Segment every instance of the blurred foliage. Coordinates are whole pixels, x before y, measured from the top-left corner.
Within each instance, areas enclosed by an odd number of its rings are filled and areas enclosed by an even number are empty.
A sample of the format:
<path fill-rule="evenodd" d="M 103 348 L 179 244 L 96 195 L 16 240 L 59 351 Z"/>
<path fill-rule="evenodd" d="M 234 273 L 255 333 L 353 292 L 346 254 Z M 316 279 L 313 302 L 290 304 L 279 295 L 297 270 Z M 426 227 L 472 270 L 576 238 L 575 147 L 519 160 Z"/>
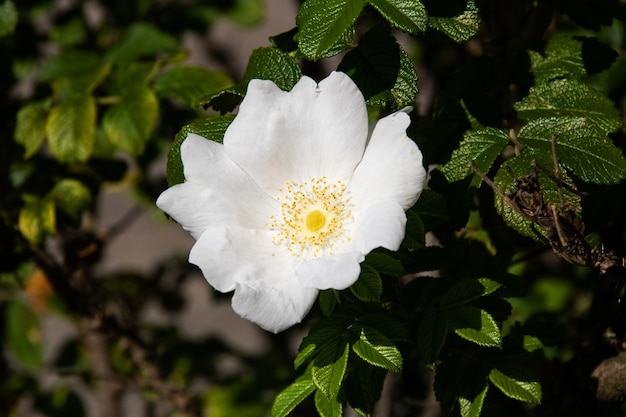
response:
<path fill-rule="evenodd" d="M 102 416 L 121 416 L 123 395 L 138 392 L 145 416 L 288 416 L 340 416 L 348 405 L 360 415 L 420 416 L 439 406 L 442 415 L 485 416 L 623 415 L 626 387 L 619 363 L 626 348 L 626 196 L 623 114 L 626 101 L 626 4 L 618 0 L 533 1 L 529 0 L 307 0 L 301 3 L 292 29 L 258 44 L 240 80 L 226 54 L 207 43 L 208 53 L 220 66 L 216 71 L 188 64 L 182 38 L 191 31 L 204 37 L 221 18 L 246 28 L 260 23 L 265 15 L 262 0 L 70 1 L 0 0 L 0 109 L 7 123 L 0 125 L 0 310 L 4 348 L 0 363 L 0 416 L 86 416 L 93 398 Z M 429 187 L 408 212 L 407 235 L 398 253 L 378 249 L 365 258 L 359 279 L 349 290 L 324 290 L 305 324 L 276 336 L 265 335 L 266 346 L 247 354 L 216 335 L 191 338 L 171 323 L 144 323 L 141 312 L 156 304 L 166 317 L 180 317 L 188 302 L 181 290 L 194 271 L 184 259 L 168 258 L 147 272 L 99 270 L 102 254 L 140 212 L 153 210 L 153 201 L 166 186 L 184 181 L 179 146 L 189 132 L 220 142 L 252 78 L 269 79 L 288 91 L 304 73 L 321 79 L 334 66 L 350 75 L 364 94 L 372 118 L 414 105 L 409 136 L 417 141 L 431 170 Z M 138 204 L 107 231 L 95 227 L 102 191 L 112 184 L 131 188 Z M 71 334 L 54 353 L 46 344 L 46 322 L 52 317 L 69 324 Z M 167 175 L 149 174 L 167 151 Z M 386 410 L 374 409 L 383 394 L 390 405 Z M 228 298 L 215 293 L 216 303 Z"/>

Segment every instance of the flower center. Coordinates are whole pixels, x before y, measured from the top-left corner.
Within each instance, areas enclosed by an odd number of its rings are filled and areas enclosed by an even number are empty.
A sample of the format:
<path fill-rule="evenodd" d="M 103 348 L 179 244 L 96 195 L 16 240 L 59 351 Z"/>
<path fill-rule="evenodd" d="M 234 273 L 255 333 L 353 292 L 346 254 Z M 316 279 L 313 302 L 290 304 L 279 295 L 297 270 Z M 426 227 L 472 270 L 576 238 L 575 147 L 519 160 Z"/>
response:
<path fill-rule="evenodd" d="M 307 214 L 305 224 L 306 222 L 306 226 L 310 231 L 315 232 L 322 228 L 326 222 L 326 216 L 321 211 L 317 210 L 313 210 Z"/>
<path fill-rule="evenodd" d="M 293 181 L 286 182 L 285 187 L 278 190 L 280 195 L 277 199 L 281 204 L 281 215 L 271 217 L 271 229 L 278 232 L 273 239 L 273 243 L 286 245 L 287 249 L 295 257 L 313 258 L 322 254 L 333 255 L 334 249 L 338 243 L 351 240 L 346 231 L 347 222 L 353 218 L 349 210 L 350 200 L 347 196 L 345 184 L 340 181 L 330 185 L 325 177 L 312 179 L 299 184 Z"/>

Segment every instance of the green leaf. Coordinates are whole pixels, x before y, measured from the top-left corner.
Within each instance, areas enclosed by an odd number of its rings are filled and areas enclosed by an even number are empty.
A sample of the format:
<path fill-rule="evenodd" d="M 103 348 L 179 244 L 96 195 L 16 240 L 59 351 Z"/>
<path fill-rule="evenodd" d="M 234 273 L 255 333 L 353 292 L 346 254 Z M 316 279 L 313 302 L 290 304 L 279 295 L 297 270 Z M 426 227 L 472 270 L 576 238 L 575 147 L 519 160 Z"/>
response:
<path fill-rule="evenodd" d="M 369 417 L 374 411 L 374 407 L 381 395 L 387 371 L 383 369 L 367 366 L 357 366 L 347 375 L 343 390 L 350 404 L 360 416 Z"/>
<path fill-rule="evenodd" d="M 337 338 L 331 343 L 323 347 L 320 353 L 314 360 L 312 370 L 312 379 L 318 389 L 329 399 L 336 399 L 340 389 L 346 370 L 349 355 L 350 347 L 349 343 L 342 338 Z"/>
<path fill-rule="evenodd" d="M 48 82 L 62 78 L 66 78 L 71 79 L 75 77 L 79 77 L 93 72 L 103 65 L 101 57 L 96 52 L 71 49 L 73 50 L 65 51 L 53 56 L 46 62 L 41 70 L 40 77 L 41 81 Z"/>
<path fill-rule="evenodd" d="M 612 101 L 602 93 L 581 82 L 565 79 L 560 79 L 531 88 L 529 95 L 514 105 L 519 117 L 528 120 L 539 118 L 561 117 L 576 118 L 586 118 L 589 124 L 596 127 L 606 134 L 618 129 L 622 124 L 619 114 Z M 554 132 L 558 136 L 560 132 Z"/>
<path fill-rule="evenodd" d="M 320 417 L 341 417 L 343 412 L 343 408 L 341 403 L 335 398 L 329 398 L 322 393 L 319 389 L 314 395 L 316 409 Z"/>
<path fill-rule="evenodd" d="M 6 306 L 5 319 L 6 343 L 12 354 L 19 362 L 22 366 L 33 371 L 41 367 L 44 362 L 42 337 L 39 319 L 25 304 L 17 300 L 10 300 Z"/>
<path fill-rule="evenodd" d="M 271 417 L 285 417 L 300 403 L 311 394 L 315 391 L 315 385 L 311 379 L 304 379 L 296 381 L 279 393 L 275 399 L 271 409 Z"/>
<path fill-rule="evenodd" d="M 381 106 L 385 107 L 393 111 L 402 109 L 407 106 L 414 106 L 416 97 L 418 92 L 418 78 L 412 61 L 406 52 L 400 46 L 400 65 L 398 75 L 395 83 L 391 89 L 383 91 L 367 100 L 367 104 Z"/>
<path fill-rule="evenodd" d="M 518 140 L 530 148 L 523 151 L 537 154 L 537 160 L 543 155 L 551 155 L 551 136 L 556 135 L 556 155 L 560 163 L 584 181 L 605 184 L 617 183 L 626 177 L 626 160 L 619 149 L 612 142 L 603 131 L 583 117 L 551 117 L 535 119 L 523 126 L 518 135 Z"/>
<path fill-rule="evenodd" d="M 25 150 L 24 158 L 29 158 L 35 154 L 41 146 L 46 137 L 45 128 L 50 105 L 49 100 L 45 100 L 32 103 L 26 105 L 19 110 L 17 114 L 17 120 L 14 134 L 14 138 L 16 142 L 24 146 Z"/>
<path fill-rule="evenodd" d="M 226 130 L 234 118 L 233 114 L 224 116 L 212 116 L 195 121 L 185 126 L 177 133 L 174 141 L 168 153 L 167 172 L 167 178 L 169 186 L 184 182 L 185 179 L 183 166 L 180 153 L 180 146 L 190 132 L 204 137 L 208 140 L 211 140 L 222 143 Z"/>
<path fill-rule="evenodd" d="M 56 231 L 56 224 L 55 207 L 52 201 L 45 199 L 40 199 L 34 196 L 24 195 L 25 204 L 19 212 L 18 222 L 18 226 L 23 236 L 33 244 L 40 243 L 46 235 L 53 235 Z"/>
<path fill-rule="evenodd" d="M 401 30 L 414 34 L 424 32 L 427 28 L 428 18 L 428 14 L 422 2 L 418 0 L 369 0 L 368 3 L 378 10 L 393 26 Z"/>
<path fill-rule="evenodd" d="M 569 76 L 581 77 L 586 75 L 586 70 L 582 55 L 582 43 L 569 37 L 561 36 L 556 36 L 550 40 L 545 50 L 545 56 L 535 51 L 529 51 L 531 62 L 531 69 L 535 76 L 535 84 L 541 84 L 560 77 Z"/>
<path fill-rule="evenodd" d="M 247 86 L 250 80 L 255 79 L 271 80 L 281 89 L 287 91 L 291 90 L 295 84 L 299 81 L 302 76 L 302 72 L 299 66 L 292 56 L 274 47 L 267 47 L 254 50 L 250 58 L 241 82 L 234 86 L 198 99 L 196 105 L 210 106 L 223 113 L 231 111 L 240 103 L 246 92 Z"/>
<path fill-rule="evenodd" d="M 463 338 L 481 346 L 500 347 L 502 342 L 501 333 L 493 317 L 487 312 L 478 308 L 469 306 L 462 306 L 445 311 L 449 321 L 456 334 Z"/>
<path fill-rule="evenodd" d="M 235 0 L 233 5 L 228 12 L 227 15 L 230 20 L 238 25 L 250 27 L 262 23 L 264 16 L 265 9 L 263 0 Z"/>
<path fill-rule="evenodd" d="M 447 319 L 439 308 L 431 307 L 424 309 L 417 331 L 417 350 L 423 361 L 428 365 L 435 363 L 447 336 L 449 327 Z"/>
<path fill-rule="evenodd" d="M 540 403 L 542 398 L 542 392 L 540 383 L 535 379 L 531 377 L 525 372 L 519 368 L 514 371 L 510 369 L 503 371 L 499 369 L 492 369 L 489 375 L 489 380 L 506 395 L 514 399 L 530 403 Z"/>
<path fill-rule="evenodd" d="M 429 26 L 442 32 L 456 42 L 460 43 L 468 40 L 478 32 L 480 27 L 480 18 L 479 9 L 472 0 L 468 0 L 464 10 L 457 15 L 450 17 L 446 16 L 444 17 L 431 14 L 429 21 Z"/>
<path fill-rule="evenodd" d="M 171 69 L 161 73 L 156 79 L 154 85 L 154 89 L 157 94 L 163 96 L 169 96 L 178 99 L 190 107 L 194 107 L 198 106 L 198 101 L 203 98 L 231 86 L 233 83 L 232 79 L 225 73 L 216 71 L 209 71 L 201 67 L 188 66 Z"/>
<path fill-rule="evenodd" d="M 94 144 L 95 137 L 96 107 L 94 98 L 89 95 L 77 95 L 64 100 L 58 105 L 52 108 L 46 123 L 46 133 L 48 137 L 50 151 L 59 161 L 69 163 L 87 160 L 91 154 Z"/>
<path fill-rule="evenodd" d="M 387 30 L 380 28 L 374 28 L 366 33 L 361 39 L 358 46 L 347 53 L 337 69 L 350 75 L 359 88 L 370 105 L 377 105 L 388 107 L 394 111 L 414 104 L 417 91 L 417 76 L 411 61 Z"/>
<path fill-rule="evenodd" d="M 107 59 L 118 66 L 123 67 L 127 65 L 141 57 L 152 56 L 160 52 L 172 50 L 178 47 L 178 43 L 177 39 L 152 25 L 147 23 L 139 22 L 130 26 L 125 34 L 118 44 L 107 53 Z"/>
<path fill-rule="evenodd" d="M 248 81 L 252 79 L 272 80 L 280 89 L 287 91 L 292 89 L 302 76 L 302 71 L 300 67 L 291 55 L 273 47 L 257 48 L 253 51 L 243 76 L 243 80 Z"/>
<path fill-rule="evenodd" d="M 81 211 L 88 207 L 91 202 L 91 194 L 89 189 L 82 183 L 75 179 L 68 178 L 58 181 L 48 195 L 57 207 L 73 218 L 78 219 Z"/>
<path fill-rule="evenodd" d="M 542 349 L 544 346 L 540 339 L 534 336 L 528 335 L 524 335 L 523 338 L 523 348 L 528 352 L 532 352 L 539 349 Z"/>
<path fill-rule="evenodd" d="M 17 25 L 18 21 L 18 12 L 16 7 L 14 3 L 10 0 L 6 0 L 0 4 L 0 37 L 3 37 L 13 33 Z"/>
<path fill-rule="evenodd" d="M 425 247 L 425 236 L 426 234 L 424 224 L 418 214 L 413 211 L 406 211 L 407 218 L 406 231 L 404 240 L 402 244 L 406 247 L 413 249 L 421 249 Z"/>
<path fill-rule="evenodd" d="M 111 71 L 111 65 L 107 63 L 104 63 L 83 73 L 68 77 L 59 78 L 52 84 L 59 95 L 79 95 L 92 92 L 104 81 Z"/>
<path fill-rule="evenodd" d="M 483 173 L 487 173 L 496 159 L 509 142 L 509 138 L 507 134 L 499 129 L 488 127 L 478 130 L 470 130 L 466 132 L 459 148 L 454 151 L 450 160 L 447 164 L 442 167 L 442 170 L 449 182 L 453 182 L 463 179 L 473 172 L 469 163 L 474 161 L 476 165 Z"/>
<path fill-rule="evenodd" d="M 336 290 L 332 289 L 322 290 L 319 295 L 318 302 L 323 315 L 327 317 L 331 315 L 335 308 L 338 302 Z"/>
<path fill-rule="evenodd" d="M 301 7 L 296 18 L 296 23 L 299 28 L 298 39 L 299 49 L 307 59 L 316 60 L 323 57 L 325 53 L 333 47 L 352 26 L 366 4 L 366 0 L 307 0 Z"/>
<path fill-rule="evenodd" d="M 399 372 L 402 368 L 403 360 L 400 352 L 387 336 L 380 332 L 368 326 L 361 326 L 359 339 L 351 346 L 354 352 L 365 361 L 375 366 L 394 372 Z M 354 330 L 358 331 L 359 327 Z"/>
<path fill-rule="evenodd" d="M 471 278 L 467 279 L 463 279 L 451 286 L 449 288 L 442 296 L 439 301 L 442 306 L 449 307 L 459 306 L 470 302 L 482 296 L 487 295 L 492 293 L 502 286 L 500 283 L 486 278 Z"/>
<path fill-rule="evenodd" d="M 358 279 L 350 288 L 351 292 L 361 301 L 366 302 L 379 302 L 382 295 L 383 286 L 382 280 L 378 272 L 374 268 L 364 263 L 361 266 L 361 272 Z"/>
<path fill-rule="evenodd" d="M 158 100 L 153 91 L 145 87 L 138 87 L 128 93 L 123 95 L 120 102 L 110 107 L 105 113 L 102 120 L 102 124 L 104 131 L 111 142 L 120 149 L 134 155 L 139 155 L 144 149 L 146 143 L 150 136 L 152 129 L 156 122 L 158 115 Z"/>
<path fill-rule="evenodd" d="M 449 217 L 447 205 L 444 197 L 433 190 L 425 189 L 422 192 L 417 202 L 410 211 L 416 212 L 424 224 L 425 231 L 429 231 L 433 230 L 441 224 L 448 221 Z"/>
<path fill-rule="evenodd" d="M 398 277 L 405 274 L 405 271 L 401 261 L 385 253 L 377 252 L 372 252 L 367 255 L 365 260 L 363 263 L 373 268 L 377 271 L 381 273 L 389 275 L 394 277 Z"/>
<path fill-rule="evenodd" d="M 459 397 L 460 413 L 461 417 L 480 417 L 484 401 L 486 397 L 488 391 L 489 385 L 485 385 L 485 387 L 475 398 L 469 399 L 463 397 Z"/>

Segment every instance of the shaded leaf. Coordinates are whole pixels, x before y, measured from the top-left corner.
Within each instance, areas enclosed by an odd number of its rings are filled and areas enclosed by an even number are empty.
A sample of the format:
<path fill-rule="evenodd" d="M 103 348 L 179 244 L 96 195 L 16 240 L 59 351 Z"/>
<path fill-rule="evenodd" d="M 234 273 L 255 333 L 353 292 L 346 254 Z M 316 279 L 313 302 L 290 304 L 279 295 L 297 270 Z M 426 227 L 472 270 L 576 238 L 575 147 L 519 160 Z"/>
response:
<path fill-rule="evenodd" d="M 441 310 L 433 307 L 424 309 L 417 331 L 417 350 L 423 361 L 428 365 L 435 363 L 447 336 L 449 327 L 447 318 L 443 314 Z"/>
<path fill-rule="evenodd" d="M 19 362 L 24 367 L 31 370 L 35 370 L 41 367 L 44 361 L 42 337 L 39 319 L 25 304 L 17 300 L 13 300 L 7 303 L 5 315 L 6 343 L 12 354 Z"/>
<path fill-rule="evenodd" d="M 463 279 L 455 283 L 443 294 L 439 300 L 442 306 L 449 307 L 462 305 L 474 300 L 482 296 L 490 294 L 502 286 L 500 283 L 486 278 L 472 278 L 468 279 Z"/>
<path fill-rule="evenodd" d="M 94 98 L 89 95 L 78 95 L 64 100 L 58 105 L 52 108 L 46 123 L 46 133 L 48 137 L 50 151 L 59 161 L 68 163 L 87 160 L 91 154 L 94 144 L 95 137 L 96 107 Z"/>
<path fill-rule="evenodd" d="M 299 29 L 298 38 L 299 49 L 305 57 L 311 60 L 316 60 L 324 56 L 350 29 L 366 4 L 366 0 L 307 0 L 301 7 L 296 18 L 296 22 Z"/>
<path fill-rule="evenodd" d="M 424 224 L 418 214 L 413 211 L 407 211 L 407 220 L 405 237 L 402 245 L 414 249 L 420 249 L 425 247 L 425 239 L 426 233 L 425 229 Z"/>
<path fill-rule="evenodd" d="M 359 338 L 352 346 L 353 351 L 365 361 L 375 366 L 394 372 L 399 372 L 402 368 L 403 360 L 400 352 L 387 336 L 380 332 L 367 326 L 361 326 Z"/>
<path fill-rule="evenodd" d="M 389 275 L 394 277 L 398 277 L 406 273 L 401 262 L 397 259 L 385 253 L 377 252 L 371 252 L 366 256 L 365 260 L 362 264 L 366 264 L 373 268 L 377 271 L 381 273 Z"/>
<path fill-rule="evenodd" d="M 320 291 L 318 301 L 321 310 L 323 315 L 327 317 L 331 315 L 335 308 L 337 304 L 337 297 L 336 290 L 330 289 Z"/>
<path fill-rule="evenodd" d="M 361 267 L 361 272 L 358 279 L 350 288 L 351 292 L 361 301 L 366 302 L 379 302 L 382 295 L 383 286 L 382 280 L 378 272 L 370 266 L 362 262 Z"/>
<path fill-rule="evenodd" d="M 422 2 L 418 0 L 368 0 L 369 4 L 375 8 L 395 27 L 401 30 L 414 34 L 427 30 L 428 14 Z"/>
<path fill-rule="evenodd" d="M 424 225 L 425 232 L 433 230 L 441 224 L 449 220 L 448 208 L 444 197 L 431 189 L 425 189 L 416 203 L 410 210 L 418 214 Z"/>
<path fill-rule="evenodd" d="M 545 56 L 535 51 L 529 51 L 531 62 L 531 69 L 535 76 L 535 84 L 541 84 L 560 77 L 572 75 L 578 77 L 584 76 L 586 72 L 582 56 L 582 43 L 569 37 L 561 36 L 556 36 L 550 40 L 545 50 Z"/>

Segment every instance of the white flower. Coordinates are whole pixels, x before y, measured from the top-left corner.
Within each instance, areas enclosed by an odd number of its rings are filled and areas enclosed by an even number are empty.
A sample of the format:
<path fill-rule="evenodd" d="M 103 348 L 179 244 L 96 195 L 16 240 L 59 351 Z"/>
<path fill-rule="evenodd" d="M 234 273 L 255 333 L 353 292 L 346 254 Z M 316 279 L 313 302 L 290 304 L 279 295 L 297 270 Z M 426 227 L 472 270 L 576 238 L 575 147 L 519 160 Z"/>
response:
<path fill-rule="evenodd" d="M 405 135 L 410 120 L 407 114 L 399 112 L 381 119 L 369 136 L 367 114 L 363 96 L 349 77 L 336 71 L 318 84 L 308 77 L 303 77 L 290 92 L 281 91 L 272 81 L 251 80 L 238 114 L 225 133 L 223 145 L 190 133 L 180 147 L 186 181 L 163 192 L 156 203 L 197 239 L 188 260 L 199 267 L 210 284 L 220 292 L 234 291 L 232 306 L 238 314 L 273 332 L 279 332 L 301 321 L 310 309 L 320 289 L 345 289 L 357 281 L 364 256 L 378 246 L 397 251 L 404 236 L 406 219 L 405 210 L 413 205 L 422 191 L 426 176 L 419 147 Z"/>

